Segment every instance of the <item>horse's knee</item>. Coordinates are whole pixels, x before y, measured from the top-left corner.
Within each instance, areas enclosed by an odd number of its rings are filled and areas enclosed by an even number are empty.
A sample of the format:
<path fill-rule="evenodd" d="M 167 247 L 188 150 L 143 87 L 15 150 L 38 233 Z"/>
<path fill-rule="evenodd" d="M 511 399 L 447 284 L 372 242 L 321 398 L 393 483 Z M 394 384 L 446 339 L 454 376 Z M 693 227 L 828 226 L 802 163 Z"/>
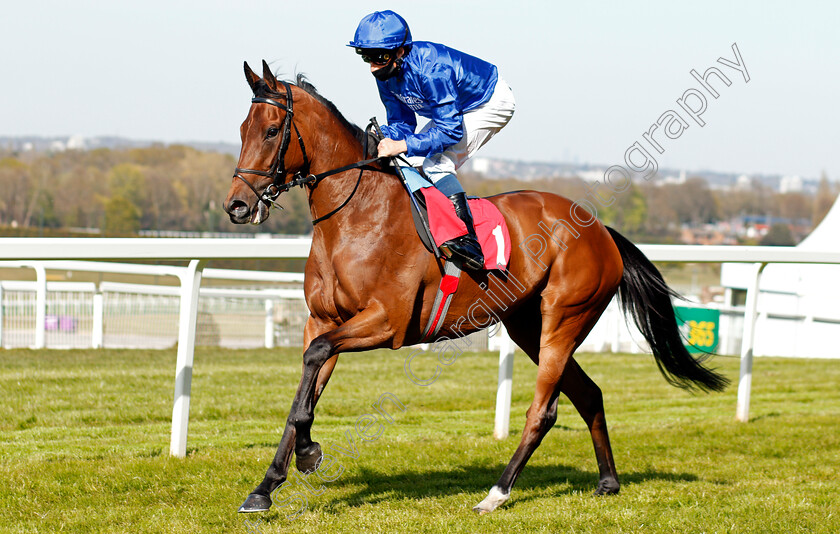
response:
<path fill-rule="evenodd" d="M 311 342 L 309 346 L 303 354 L 303 362 L 305 367 L 314 367 L 320 369 L 321 366 L 331 357 L 332 345 L 324 336 L 320 336 Z"/>
<path fill-rule="evenodd" d="M 558 403 L 558 399 L 559 398 L 555 397 L 553 402 L 550 403 L 543 418 L 546 425 L 550 428 L 556 423 L 557 417 Z"/>

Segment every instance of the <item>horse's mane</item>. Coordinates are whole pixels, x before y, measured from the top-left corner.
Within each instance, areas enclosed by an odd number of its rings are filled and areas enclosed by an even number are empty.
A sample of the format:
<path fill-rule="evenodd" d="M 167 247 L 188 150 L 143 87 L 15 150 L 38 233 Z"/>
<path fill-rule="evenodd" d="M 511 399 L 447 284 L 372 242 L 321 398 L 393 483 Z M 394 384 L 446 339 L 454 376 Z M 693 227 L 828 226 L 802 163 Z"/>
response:
<path fill-rule="evenodd" d="M 310 81 L 306 77 L 302 72 L 295 75 L 295 80 L 290 82 L 303 90 L 327 108 L 343 126 L 349 130 L 359 142 L 364 145 L 365 137 L 365 133 L 363 129 L 347 120 L 332 102 L 321 95 Z M 253 96 L 260 98 L 286 98 L 286 94 L 281 94 L 273 90 L 265 81 L 261 79 L 257 83 Z"/>

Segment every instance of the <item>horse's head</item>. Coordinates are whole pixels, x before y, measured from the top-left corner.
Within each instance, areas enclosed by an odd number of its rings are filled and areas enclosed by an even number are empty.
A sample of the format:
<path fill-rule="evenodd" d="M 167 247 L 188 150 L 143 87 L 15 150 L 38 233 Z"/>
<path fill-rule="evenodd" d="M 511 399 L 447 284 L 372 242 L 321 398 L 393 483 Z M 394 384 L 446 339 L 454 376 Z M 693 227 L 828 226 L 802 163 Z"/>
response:
<path fill-rule="evenodd" d="M 259 225 L 269 217 L 269 207 L 281 192 L 288 189 L 290 179 L 297 173 L 308 172 L 308 161 L 298 127 L 293 124 L 294 106 L 291 83 L 278 81 L 263 60 L 263 78 L 254 73 L 246 62 L 244 66 L 246 78 L 254 94 L 248 115 L 240 127 L 242 146 L 240 156 L 230 189 L 223 206 L 233 223 L 242 224 L 249 222 Z M 298 142 L 290 143 L 293 130 Z"/>

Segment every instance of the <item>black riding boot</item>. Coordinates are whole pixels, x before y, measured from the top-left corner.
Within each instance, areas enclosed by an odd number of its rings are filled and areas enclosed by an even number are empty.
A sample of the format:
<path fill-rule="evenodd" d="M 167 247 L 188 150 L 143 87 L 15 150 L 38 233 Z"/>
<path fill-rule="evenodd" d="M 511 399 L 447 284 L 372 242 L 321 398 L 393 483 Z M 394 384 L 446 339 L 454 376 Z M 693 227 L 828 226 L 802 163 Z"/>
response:
<path fill-rule="evenodd" d="M 472 216 L 467 201 L 465 193 L 458 193 L 448 197 L 453 204 L 457 216 L 465 223 L 468 233 L 467 235 L 461 236 L 448 241 L 442 244 L 440 248 L 448 248 L 452 255 L 461 261 L 467 269 L 474 270 L 482 270 L 484 267 L 484 257 L 477 239 Z"/>

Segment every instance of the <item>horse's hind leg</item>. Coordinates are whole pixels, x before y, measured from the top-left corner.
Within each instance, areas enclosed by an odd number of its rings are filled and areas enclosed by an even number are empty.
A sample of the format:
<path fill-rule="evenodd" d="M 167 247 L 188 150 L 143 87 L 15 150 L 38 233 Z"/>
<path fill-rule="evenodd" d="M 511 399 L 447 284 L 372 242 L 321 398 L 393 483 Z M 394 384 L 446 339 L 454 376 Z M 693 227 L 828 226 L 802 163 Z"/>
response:
<path fill-rule="evenodd" d="M 601 390 L 583 370 L 573 356 L 570 357 L 560 383 L 560 391 L 568 397 L 588 427 L 592 438 L 599 471 L 599 481 L 595 494 L 600 495 L 619 493 L 619 482 L 609 439 Z M 529 313 L 527 309 L 522 313 L 517 313 L 516 320 L 506 321 L 506 326 L 512 339 L 537 363 L 539 358 L 539 339 L 540 319 L 538 311 Z M 557 399 L 550 408 L 550 414 L 556 421 Z"/>
<path fill-rule="evenodd" d="M 613 456 L 611 449 L 604 412 L 603 398 L 600 388 L 588 377 L 572 357 L 566 367 L 560 385 L 561 390 L 571 401 L 589 428 L 599 469 L 599 481 L 595 495 L 615 494 L 619 492 L 619 484 Z"/>
<path fill-rule="evenodd" d="M 526 414 L 526 421 L 520 443 L 508 465 L 497 482 L 491 489 L 487 497 L 472 509 L 479 513 L 489 513 L 509 499 L 511 489 L 528 460 L 556 421 L 556 412 L 557 398 L 560 391 L 559 384 L 564 367 L 570 353 L 550 347 L 543 347 L 540 353 L 540 361 L 534 398 Z"/>
<path fill-rule="evenodd" d="M 479 513 L 488 513 L 508 500 L 513 485 L 530 457 L 556 421 L 558 396 L 561 391 L 567 395 L 590 428 L 600 472 L 600 480 L 597 493 L 614 493 L 618 491 L 618 483 L 606 428 L 600 389 L 594 384 L 573 359 L 572 355 L 604 310 L 599 306 L 585 310 L 553 309 L 544 298 L 542 318 L 535 303 L 528 303 L 505 323 L 512 338 L 539 366 L 534 399 L 526 415 L 526 423 L 520 444 L 499 480 L 485 499 L 473 509 Z"/>

